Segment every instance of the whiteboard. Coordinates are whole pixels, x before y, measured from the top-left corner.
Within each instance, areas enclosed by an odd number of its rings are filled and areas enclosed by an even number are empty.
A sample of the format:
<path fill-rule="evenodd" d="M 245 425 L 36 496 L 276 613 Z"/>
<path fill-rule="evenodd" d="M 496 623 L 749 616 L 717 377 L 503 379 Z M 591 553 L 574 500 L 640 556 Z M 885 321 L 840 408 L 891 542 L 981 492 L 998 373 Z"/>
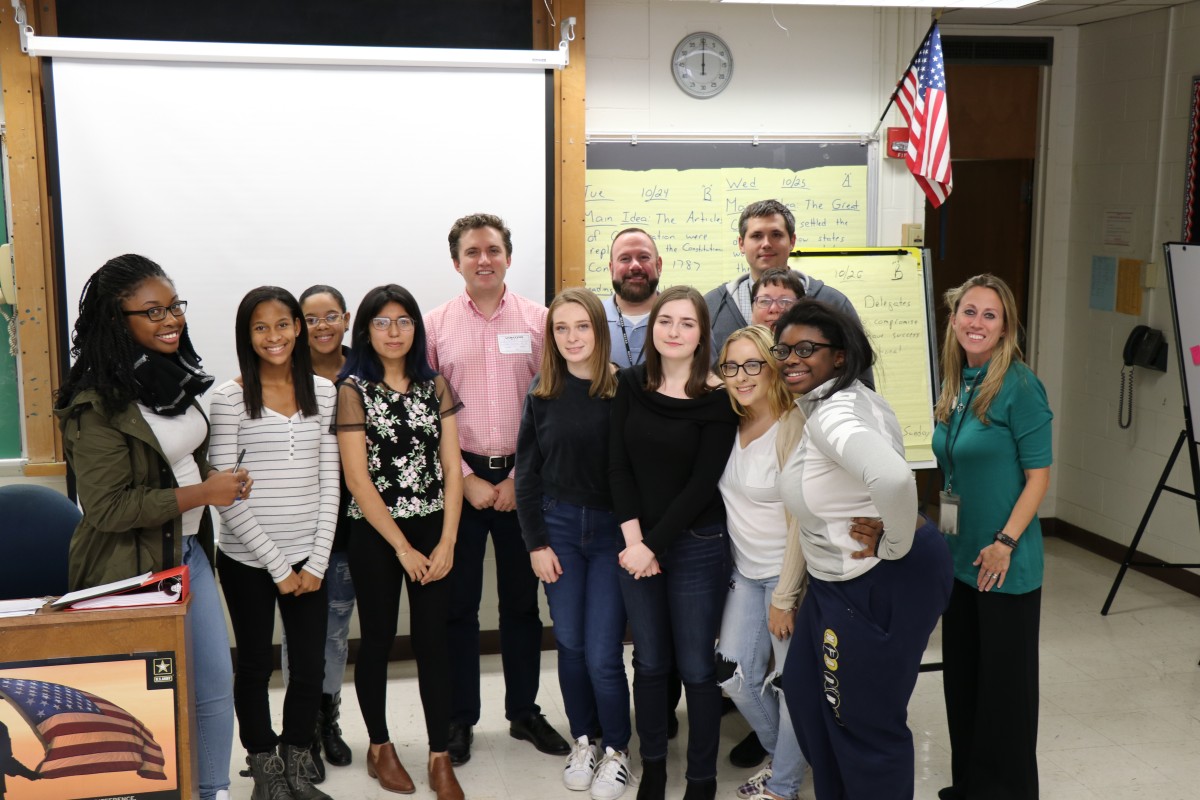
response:
<path fill-rule="evenodd" d="M 1164 247 L 1173 316 L 1175 321 L 1176 349 L 1178 353 L 1185 414 L 1192 446 L 1196 446 L 1196 435 L 1200 428 L 1200 410 L 1197 406 L 1200 401 L 1200 310 L 1200 244 L 1166 243 Z"/>
<path fill-rule="evenodd" d="M 59 259 L 66 296 L 67 343 L 84 281 L 109 258 L 133 251 L 162 264 L 188 307 L 189 330 L 206 369 L 220 382 L 237 374 L 233 324 L 238 303 L 248 290 L 263 284 L 281 285 L 297 296 L 312 283 L 332 284 L 343 292 L 352 312 L 368 288 L 391 281 L 408 287 L 425 313 L 464 290 L 451 261 L 446 237 L 455 218 L 478 211 L 501 215 L 513 230 L 514 250 L 508 286 L 524 296 L 543 302 L 547 294 L 548 212 L 548 162 L 553 151 L 547 110 L 553 81 L 545 70 L 241 64 L 51 58 L 49 120 Z"/>

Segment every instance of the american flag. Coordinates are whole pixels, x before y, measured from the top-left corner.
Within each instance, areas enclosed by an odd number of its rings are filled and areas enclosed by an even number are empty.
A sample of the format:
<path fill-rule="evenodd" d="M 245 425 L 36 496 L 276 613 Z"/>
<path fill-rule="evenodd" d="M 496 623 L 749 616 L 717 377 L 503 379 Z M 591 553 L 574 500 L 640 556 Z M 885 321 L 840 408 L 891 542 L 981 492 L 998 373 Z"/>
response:
<path fill-rule="evenodd" d="M 943 203 L 952 190 L 951 160 L 944 59 L 939 31 L 936 22 L 931 28 L 903 78 L 897 94 L 900 111 L 909 127 L 909 139 L 906 160 L 910 171 L 935 208 Z"/>
<path fill-rule="evenodd" d="M 36 770 L 43 779 L 134 770 L 142 778 L 165 780 L 163 751 L 140 721 L 121 708 L 93 694 L 56 683 L 0 678 L 0 699 L 8 699 L 34 729 L 46 750 L 45 758 Z"/>

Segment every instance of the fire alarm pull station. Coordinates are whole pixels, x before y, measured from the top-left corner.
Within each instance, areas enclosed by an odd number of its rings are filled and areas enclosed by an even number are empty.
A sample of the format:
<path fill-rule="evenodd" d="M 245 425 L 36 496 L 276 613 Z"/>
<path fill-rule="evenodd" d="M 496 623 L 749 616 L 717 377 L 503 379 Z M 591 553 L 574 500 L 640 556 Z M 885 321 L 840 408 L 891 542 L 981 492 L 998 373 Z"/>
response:
<path fill-rule="evenodd" d="M 908 129 L 904 127 L 889 127 L 887 130 L 886 143 L 886 156 L 893 158 L 905 158 L 908 147 Z"/>

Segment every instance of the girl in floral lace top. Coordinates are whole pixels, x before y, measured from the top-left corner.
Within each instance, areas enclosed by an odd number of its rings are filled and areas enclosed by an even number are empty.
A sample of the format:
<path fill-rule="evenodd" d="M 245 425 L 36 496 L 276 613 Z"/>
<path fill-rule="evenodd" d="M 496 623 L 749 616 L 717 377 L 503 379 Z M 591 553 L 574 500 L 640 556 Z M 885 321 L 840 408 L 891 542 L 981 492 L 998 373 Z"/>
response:
<path fill-rule="evenodd" d="M 353 318 L 352 345 L 339 385 L 336 429 L 346 483 L 351 493 L 349 563 L 359 605 L 361 644 L 355 671 L 355 687 L 371 742 L 367 760 L 368 773 L 386 790 L 410 793 L 415 786 L 397 756 L 386 723 L 387 662 L 397 628 L 401 587 L 408 583 L 411 635 L 430 746 L 429 781 L 438 798 L 462 798 L 446 751 L 450 714 L 449 656 L 446 636 L 449 584 L 443 580 L 451 569 L 462 502 L 462 475 L 455 414 L 461 407 L 449 385 L 427 364 L 424 323 L 414 297 L 402 287 L 392 284 L 368 291 Z"/>

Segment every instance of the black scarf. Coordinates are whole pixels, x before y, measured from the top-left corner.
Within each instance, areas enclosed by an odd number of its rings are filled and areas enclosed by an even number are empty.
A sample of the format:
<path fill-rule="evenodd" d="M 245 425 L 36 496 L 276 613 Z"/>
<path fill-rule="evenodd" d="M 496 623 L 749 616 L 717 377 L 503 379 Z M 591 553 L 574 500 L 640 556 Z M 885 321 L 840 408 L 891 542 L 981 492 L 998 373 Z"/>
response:
<path fill-rule="evenodd" d="M 143 348 L 134 363 L 134 375 L 138 383 L 138 401 L 160 415 L 175 416 L 185 413 L 190 406 L 192 399 L 204 393 L 214 383 L 214 378 L 202 371 L 199 364 L 179 352 L 169 355 L 160 354 Z"/>

